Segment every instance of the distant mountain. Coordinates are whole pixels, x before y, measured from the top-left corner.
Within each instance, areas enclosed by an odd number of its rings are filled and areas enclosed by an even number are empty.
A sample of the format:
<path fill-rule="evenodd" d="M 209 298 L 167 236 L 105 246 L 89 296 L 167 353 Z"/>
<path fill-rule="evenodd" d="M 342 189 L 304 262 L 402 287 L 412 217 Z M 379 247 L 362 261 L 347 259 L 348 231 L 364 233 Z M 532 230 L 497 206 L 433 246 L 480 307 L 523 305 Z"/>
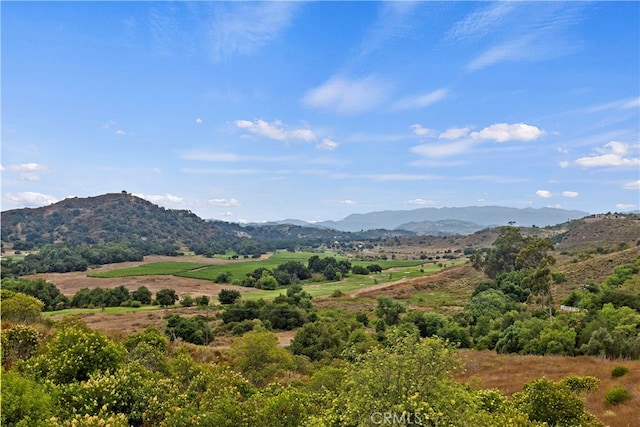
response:
<path fill-rule="evenodd" d="M 529 208 L 520 209 L 516 208 L 493 206 L 484 206 L 480 207 L 422 208 L 413 210 L 393 211 L 381 211 L 362 214 L 352 214 L 341 220 L 320 222 L 314 225 L 323 226 L 343 231 L 355 231 L 382 228 L 391 230 L 399 228 L 404 224 L 428 221 L 457 220 L 476 224 L 483 227 L 506 225 L 512 222 L 517 226 L 531 226 L 535 225 L 540 227 L 562 223 L 570 220 L 584 217 L 590 215 L 587 212 L 549 208 L 543 208 L 539 209 Z M 468 234 L 463 231 L 459 234 Z"/>
<path fill-rule="evenodd" d="M 469 235 L 486 228 L 485 227 L 470 221 L 448 220 L 441 220 L 437 221 L 428 221 L 412 222 L 400 225 L 394 229 L 397 230 L 404 230 L 413 232 L 420 235 L 444 236 L 449 235 Z"/>

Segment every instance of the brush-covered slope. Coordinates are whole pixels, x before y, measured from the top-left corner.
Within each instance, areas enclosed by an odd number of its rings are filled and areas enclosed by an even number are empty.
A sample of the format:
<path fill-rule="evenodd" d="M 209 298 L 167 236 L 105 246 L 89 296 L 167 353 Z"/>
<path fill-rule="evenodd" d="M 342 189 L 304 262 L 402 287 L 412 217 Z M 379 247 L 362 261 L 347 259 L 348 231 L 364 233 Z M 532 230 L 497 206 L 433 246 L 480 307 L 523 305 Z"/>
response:
<path fill-rule="evenodd" d="M 1 212 L 1 233 L 3 242 L 12 244 L 14 248 L 30 249 L 48 243 L 64 242 L 69 244 L 117 242 L 122 241 L 145 241 L 175 244 L 188 247 L 196 243 L 214 241 L 227 245 L 237 241 L 239 237 L 222 229 L 214 224 L 204 220 L 189 211 L 165 209 L 138 197 L 124 193 L 113 193 L 87 198 L 70 198 L 48 206 L 32 209 L 19 209 Z"/>

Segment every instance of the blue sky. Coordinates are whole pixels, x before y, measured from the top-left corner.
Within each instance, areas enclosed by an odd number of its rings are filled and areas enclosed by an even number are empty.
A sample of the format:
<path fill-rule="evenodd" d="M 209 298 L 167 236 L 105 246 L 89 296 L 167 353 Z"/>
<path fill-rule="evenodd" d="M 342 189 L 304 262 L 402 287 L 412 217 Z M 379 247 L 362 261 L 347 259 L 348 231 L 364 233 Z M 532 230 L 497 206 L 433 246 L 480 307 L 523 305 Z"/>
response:
<path fill-rule="evenodd" d="M 125 190 L 168 208 L 188 209 L 202 217 L 237 222 L 294 218 L 312 221 L 340 219 L 352 213 L 416 208 L 490 205 L 576 209 L 594 213 L 640 209 L 640 3 L 636 2 L 143 2 L 1 2 L 2 35 L 2 210 L 41 206 L 72 196 L 84 197 Z"/>

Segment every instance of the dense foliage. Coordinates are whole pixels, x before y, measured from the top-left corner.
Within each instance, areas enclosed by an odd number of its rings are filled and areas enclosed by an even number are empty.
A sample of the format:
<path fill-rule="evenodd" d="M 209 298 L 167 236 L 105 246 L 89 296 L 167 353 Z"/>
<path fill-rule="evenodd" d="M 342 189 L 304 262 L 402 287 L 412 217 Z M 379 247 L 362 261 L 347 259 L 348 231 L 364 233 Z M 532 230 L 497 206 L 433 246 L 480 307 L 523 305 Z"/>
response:
<path fill-rule="evenodd" d="M 417 328 L 391 328 L 366 348 L 356 339 L 344 344 L 344 354 L 360 354 L 352 358 L 335 353 L 312 366 L 305 356 L 298 356 L 279 346 L 274 334 L 263 329 L 248 332 L 235 340 L 225 358 L 212 362 L 196 362 L 184 346 L 169 346 L 166 338 L 154 327 L 128 337 L 123 344 L 116 343 L 100 333 L 92 331 L 80 322 L 70 319 L 57 324 L 55 332 L 38 354 L 28 357 L 3 374 L 1 425 L 12 426 L 32 425 L 193 426 L 374 426 L 389 418 L 402 425 L 540 426 L 545 425 L 600 426 L 584 409 L 584 394 L 594 389 L 598 381 L 588 377 L 571 377 L 557 383 L 543 379 L 531 382 L 511 399 L 494 390 L 477 390 L 455 381 L 451 375 L 461 366 L 453 347 L 439 338 L 419 338 Z"/>

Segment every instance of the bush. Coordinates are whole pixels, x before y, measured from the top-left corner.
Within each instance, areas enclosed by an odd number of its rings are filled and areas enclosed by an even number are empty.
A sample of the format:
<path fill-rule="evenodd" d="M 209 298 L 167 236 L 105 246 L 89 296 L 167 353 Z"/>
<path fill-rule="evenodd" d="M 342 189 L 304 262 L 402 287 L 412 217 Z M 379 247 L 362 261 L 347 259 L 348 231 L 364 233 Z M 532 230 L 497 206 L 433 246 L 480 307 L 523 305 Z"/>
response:
<path fill-rule="evenodd" d="M 218 299 L 220 303 L 226 305 L 230 304 L 234 304 L 240 297 L 241 296 L 240 292 L 236 290 L 227 289 L 223 289 L 219 292 L 218 297 Z"/>
<path fill-rule="evenodd" d="M 617 366 L 612 369 L 611 374 L 612 378 L 618 378 L 623 376 L 629 372 L 628 368 L 624 366 Z"/>
<path fill-rule="evenodd" d="M 616 386 L 609 389 L 605 392 L 605 399 L 607 403 L 614 404 L 619 404 L 631 398 L 631 392 L 625 388 L 621 386 Z"/>
<path fill-rule="evenodd" d="M 339 289 L 337 289 L 332 292 L 331 297 L 336 298 L 340 297 L 344 295 L 342 291 Z"/>

